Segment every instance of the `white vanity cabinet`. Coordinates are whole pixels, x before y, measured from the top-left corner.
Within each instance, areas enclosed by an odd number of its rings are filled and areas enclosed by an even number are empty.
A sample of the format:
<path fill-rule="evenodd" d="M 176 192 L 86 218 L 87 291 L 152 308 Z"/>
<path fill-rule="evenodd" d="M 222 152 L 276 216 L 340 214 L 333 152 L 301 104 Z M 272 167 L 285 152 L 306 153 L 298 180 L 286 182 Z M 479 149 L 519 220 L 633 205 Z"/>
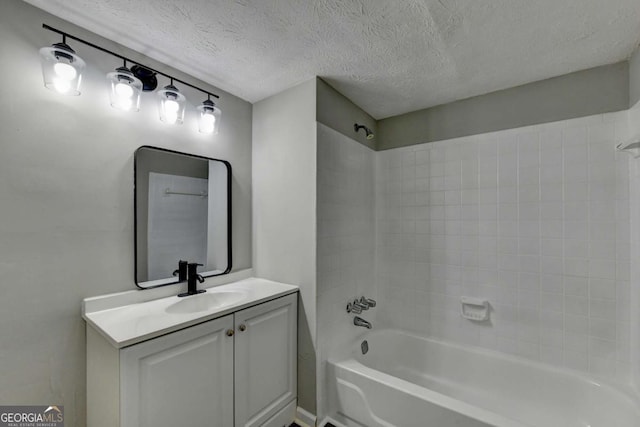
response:
<path fill-rule="evenodd" d="M 297 315 L 295 294 L 242 310 L 235 314 L 235 392 L 235 427 L 248 427 L 261 426 L 296 397 L 297 328 L 296 330 Z"/>
<path fill-rule="evenodd" d="M 201 426 L 224 427 L 233 425 L 233 381 L 234 357 L 233 314 L 120 350 L 121 416 L 121 427 L 180 426 Z"/>
<path fill-rule="evenodd" d="M 297 294 L 289 294 L 205 322 L 122 348 L 117 348 L 92 327 L 87 326 L 87 427 L 229 427 L 252 426 L 281 427 L 292 422 L 296 404 L 296 348 Z"/>

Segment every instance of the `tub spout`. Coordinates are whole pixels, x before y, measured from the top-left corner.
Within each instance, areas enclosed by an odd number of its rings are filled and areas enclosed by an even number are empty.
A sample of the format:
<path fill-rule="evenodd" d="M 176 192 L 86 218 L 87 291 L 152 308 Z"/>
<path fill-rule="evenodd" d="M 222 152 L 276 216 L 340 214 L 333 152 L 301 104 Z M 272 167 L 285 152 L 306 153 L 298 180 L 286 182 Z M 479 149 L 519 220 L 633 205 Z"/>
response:
<path fill-rule="evenodd" d="M 355 317 L 354 318 L 354 325 L 359 326 L 365 327 L 368 329 L 372 329 L 372 324 L 369 322 L 363 319 L 358 316 L 357 316 Z"/>

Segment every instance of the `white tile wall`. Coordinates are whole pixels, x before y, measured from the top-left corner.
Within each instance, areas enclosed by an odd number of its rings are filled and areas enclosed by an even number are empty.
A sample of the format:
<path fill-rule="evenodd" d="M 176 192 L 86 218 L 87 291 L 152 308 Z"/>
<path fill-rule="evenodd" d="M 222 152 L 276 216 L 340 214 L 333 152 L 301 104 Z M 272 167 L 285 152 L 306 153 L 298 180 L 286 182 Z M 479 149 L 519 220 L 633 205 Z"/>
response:
<path fill-rule="evenodd" d="M 631 343 L 630 347 L 631 353 L 632 381 L 637 391 L 640 390 L 640 265 L 636 262 L 631 264 L 630 297 L 628 301 L 626 309 L 630 311 L 631 325 L 630 329 Z M 631 260 L 637 260 L 640 258 L 640 161 L 636 159 L 630 159 L 630 173 L 631 237 Z M 629 111 L 629 137 L 640 138 L 640 103 Z"/>
<path fill-rule="evenodd" d="M 376 153 L 377 283 L 380 300 L 379 323 L 420 332 L 436 337 L 488 348 L 607 377 L 628 380 L 630 371 L 630 264 L 629 159 L 614 149 L 627 128 L 627 112 L 608 114 L 390 150 Z M 480 324 L 461 318 L 459 299 L 463 295 L 489 298 L 492 309 L 490 323 Z"/>
<path fill-rule="evenodd" d="M 370 298 L 376 298 L 374 266 L 375 256 L 374 151 L 318 122 L 317 154 L 317 281 L 318 357 L 319 363 L 318 378 L 323 379 L 327 358 L 338 356 L 338 352 L 349 352 L 352 344 L 365 330 L 352 324 L 354 315 L 346 313 L 346 303 L 355 297 L 365 295 Z M 323 417 L 326 399 L 323 389 L 324 381 L 319 381 L 319 392 L 318 416 Z M 376 324 L 375 313 L 378 309 L 370 309 L 359 316 Z"/>
<path fill-rule="evenodd" d="M 144 277 L 148 280 L 157 280 L 172 277 L 172 273 L 175 268 L 175 260 L 185 259 L 197 261 L 202 264 L 207 264 L 208 212 L 209 199 L 197 196 L 171 195 L 164 194 L 167 189 L 177 192 L 199 194 L 208 193 L 208 180 L 204 178 L 198 178 L 160 173 L 149 172 L 148 222 L 147 230 L 148 236 L 147 271 Z"/>

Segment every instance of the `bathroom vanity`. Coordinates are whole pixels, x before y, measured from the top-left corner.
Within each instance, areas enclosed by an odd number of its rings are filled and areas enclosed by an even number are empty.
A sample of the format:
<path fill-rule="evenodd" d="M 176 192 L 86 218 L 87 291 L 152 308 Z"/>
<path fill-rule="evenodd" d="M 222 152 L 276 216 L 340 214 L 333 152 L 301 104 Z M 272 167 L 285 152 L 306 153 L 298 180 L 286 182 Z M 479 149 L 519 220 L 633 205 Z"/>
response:
<path fill-rule="evenodd" d="M 183 298 L 171 296 L 144 301 L 126 300 L 126 293 L 86 299 L 83 304 L 83 316 L 87 322 L 87 422 L 89 427 L 236 426 L 288 426 L 294 418 L 296 403 L 296 355 L 297 287 L 257 278 L 249 278 L 232 283 L 210 288 L 204 293 Z M 149 291 L 133 292 L 133 296 L 138 298 Z"/>

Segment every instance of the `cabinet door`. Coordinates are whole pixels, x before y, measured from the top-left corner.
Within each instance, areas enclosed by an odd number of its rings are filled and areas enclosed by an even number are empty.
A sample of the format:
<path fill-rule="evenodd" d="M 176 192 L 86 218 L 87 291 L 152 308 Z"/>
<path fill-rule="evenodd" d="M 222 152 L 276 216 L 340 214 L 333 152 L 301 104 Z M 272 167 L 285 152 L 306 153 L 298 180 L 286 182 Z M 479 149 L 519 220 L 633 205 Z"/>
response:
<path fill-rule="evenodd" d="M 259 426 L 296 397 L 297 313 L 297 293 L 262 304 L 235 313 L 235 427 Z"/>
<path fill-rule="evenodd" d="M 228 427 L 233 425 L 233 336 L 227 336 L 226 331 L 233 328 L 233 314 L 228 316 L 198 325 L 123 349 L 120 356 L 121 370 L 121 418 L 123 427 Z"/>

